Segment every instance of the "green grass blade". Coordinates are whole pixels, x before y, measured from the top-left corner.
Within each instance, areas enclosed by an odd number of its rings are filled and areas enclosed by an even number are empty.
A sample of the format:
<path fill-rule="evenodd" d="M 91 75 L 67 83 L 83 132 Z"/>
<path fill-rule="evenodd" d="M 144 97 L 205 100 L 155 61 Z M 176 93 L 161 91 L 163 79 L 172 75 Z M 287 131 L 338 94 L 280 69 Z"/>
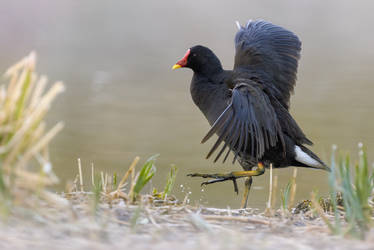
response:
<path fill-rule="evenodd" d="M 136 181 L 136 183 L 134 187 L 134 198 L 138 195 L 147 183 L 151 180 L 154 175 L 156 171 L 154 164 L 155 161 L 158 156 L 159 155 L 154 155 L 146 161 L 146 162 L 142 167 L 141 171 L 139 172 L 138 177 Z"/>
<path fill-rule="evenodd" d="M 281 195 L 282 209 L 284 211 L 288 211 L 288 208 L 290 192 L 292 185 L 292 181 L 289 181 L 286 186 L 286 188 L 281 191 Z"/>
<path fill-rule="evenodd" d="M 171 170 L 170 170 L 166 184 L 162 195 L 162 199 L 166 199 L 164 198 L 169 195 L 172 189 L 176 178 L 177 172 L 177 168 L 176 166 L 172 166 Z"/>

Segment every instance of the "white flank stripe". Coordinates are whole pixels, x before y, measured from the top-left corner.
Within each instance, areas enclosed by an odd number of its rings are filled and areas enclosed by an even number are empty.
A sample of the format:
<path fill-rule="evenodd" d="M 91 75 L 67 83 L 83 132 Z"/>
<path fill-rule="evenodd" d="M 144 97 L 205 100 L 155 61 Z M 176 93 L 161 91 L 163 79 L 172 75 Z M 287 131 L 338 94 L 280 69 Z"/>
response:
<path fill-rule="evenodd" d="M 306 153 L 298 146 L 295 146 L 295 152 L 296 156 L 295 158 L 296 160 L 309 166 L 316 167 L 321 166 L 321 164 L 317 161 L 311 157 Z"/>

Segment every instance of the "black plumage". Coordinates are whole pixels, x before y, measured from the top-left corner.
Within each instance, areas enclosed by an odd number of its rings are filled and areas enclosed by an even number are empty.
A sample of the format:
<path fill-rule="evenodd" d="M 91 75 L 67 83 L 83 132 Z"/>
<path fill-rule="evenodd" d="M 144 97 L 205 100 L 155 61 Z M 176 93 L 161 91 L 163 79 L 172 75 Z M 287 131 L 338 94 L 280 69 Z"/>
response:
<path fill-rule="evenodd" d="M 221 158 L 225 161 L 228 157 L 229 153 L 233 151 L 233 164 L 237 159 L 245 170 L 250 170 L 260 162 L 267 166 L 272 163 L 274 167 L 301 166 L 328 170 L 327 166 L 310 150 L 303 145 L 313 145 L 289 113 L 290 96 L 294 89 L 301 48 L 301 43 L 297 36 L 288 30 L 265 21 L 249 21 L 245 27 L 240 26 L 235 38 L 235 46 L 236 52 L 233 70 L 224 70 L 218 58 L 209 48 L 198 45 L 189 49 L 184 58 L 177 63 L 174 68 L 184 67 L 191 68 L 194 72 L 191 84 L 191 93 L 193 100 L 208 120 L 212 127 L 202 141 L 207 141 L 216 133 L 219 137 L 206 157 L 208 158 L 216 153 L 214 162 Z"/>

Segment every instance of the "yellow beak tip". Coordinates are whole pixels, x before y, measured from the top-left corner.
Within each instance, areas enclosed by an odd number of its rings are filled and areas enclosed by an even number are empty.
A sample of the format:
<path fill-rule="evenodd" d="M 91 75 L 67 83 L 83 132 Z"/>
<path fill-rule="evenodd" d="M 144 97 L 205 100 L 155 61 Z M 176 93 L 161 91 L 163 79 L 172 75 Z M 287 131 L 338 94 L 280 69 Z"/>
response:
<path fill-rule="evenodd" d="M 172 69 L 174 70 L 175 69 L 181 68 L 182 66 L 178 64 L 174 64 L 176 65 L 173 65 Z"/>

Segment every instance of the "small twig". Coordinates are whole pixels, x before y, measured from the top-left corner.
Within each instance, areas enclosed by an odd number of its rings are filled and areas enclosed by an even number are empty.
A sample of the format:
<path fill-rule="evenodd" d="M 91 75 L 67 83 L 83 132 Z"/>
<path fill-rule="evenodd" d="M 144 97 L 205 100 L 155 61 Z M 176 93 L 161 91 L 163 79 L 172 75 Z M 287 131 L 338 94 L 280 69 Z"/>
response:
<path fill-rule="evenodd" d="M 272 164 L 270 164 L 270 174 L 269 189 L 269 194 L 267 208 L 270 209 L 271 209 L 272 194 L 273 188 L 273 180 L 272 182 L 273 171 Z"/>
<path fill-rule="evenodd" d="M 105 190 L 107 190 L 108 184 L 108 175 L 109 174 L 105 173 Z"/>
<path fill-rule="evenodd" d="M 75 178 L 73 182 L 73 189 L 74 187 L 73 191 L 74 189 L 76 193 L 78 190 L 78 185 L 77 185 L 79 177 L 79 175 L 78 173 L 75 177 Z"/>
<path fill-rule="evenodd" d="M 257 219 L 240 216 L 230 216 L 212 215 L 203 215 L 202 217 L 207 220 L 211 220 L 226 221 L 233 221 L 249 223 L 259 224 L 266 225 L 270 225 L 270 222 L 268 221 Z"/>
<path fill-rule="evenodd" d="M 102 186 L 103 192 L 107 193 L 106 192 L 106 185 L 104 175 L 104 174 L 101 170 L 101 176 Z"/>
<path fill-rule="evenodd" d="M 270 164 L 270 170 L 269 191 L 267 206 L 266 205 L 265 214 L 267 216 L 272 216 L 273 213 L 272 208 L 272 201 L 273 185 L 272 177 L 273 175 L 273 171 L 272 164 Z"/>
<path fill-rule="evenodd" d="M 273 191 L 272 204 L 271 209 L 273 210 L 274 207 L 276 202 L 277 193 L 278 177 L 277 175 L 274 176 Z"/>
<path fill-rule="evenodd" d="M 133 191 L 134 193 L 135 183 L 136 185 L 135 181 L 136 177 L 135 176 L 135 171 L 131 171 L 131 183 L 130 190 L 128 194 L 130 197 L 131 201 L 131 203 L 134 198 L 134 196 L 132 195 L 134 195 Z"/>
<path fill-rule="evenodd" d="M 221 208 L 215 208 L 207 207 L 203 207 L 202 210 L 208 212 L 217 214 L 218 213 L 224 215 L 228 214 L 228 213 L 227 209 Z M 230 207 L 230 211 L 231 215 L 234 214 L 240 215 L 245 210 L 241 209 L 231 209 Z"/>
<path fill-rule="evenodd" d="M 79 157 L 78 160 L 78 164 L 79 174 L 80 188 L 82 193 L 84 191 L 83 186 L 83 179 L 82 172 L 81 161 Z"/>
<path fill-rule="evenodd" d="M 292 208 L 292 207 L 294 203 L 296 191 L 297 184 L 296 183 L 297 172 L 297 168 L 294 168 L 292 180 L 291 192 L 290 197 L 289 209 Z"/>
<path fill-rule="evenodd" d="M 183 206 L 185 206 L 187 203 L 189 194 L 187 192 L 183 200 L 182 205 Z"/>
<path fill-rule="evenodd" d="M 94 165 L 95 164 L 91 163 L 91 178 L 92 186 L 95 186 L 94 173 Z"/>

